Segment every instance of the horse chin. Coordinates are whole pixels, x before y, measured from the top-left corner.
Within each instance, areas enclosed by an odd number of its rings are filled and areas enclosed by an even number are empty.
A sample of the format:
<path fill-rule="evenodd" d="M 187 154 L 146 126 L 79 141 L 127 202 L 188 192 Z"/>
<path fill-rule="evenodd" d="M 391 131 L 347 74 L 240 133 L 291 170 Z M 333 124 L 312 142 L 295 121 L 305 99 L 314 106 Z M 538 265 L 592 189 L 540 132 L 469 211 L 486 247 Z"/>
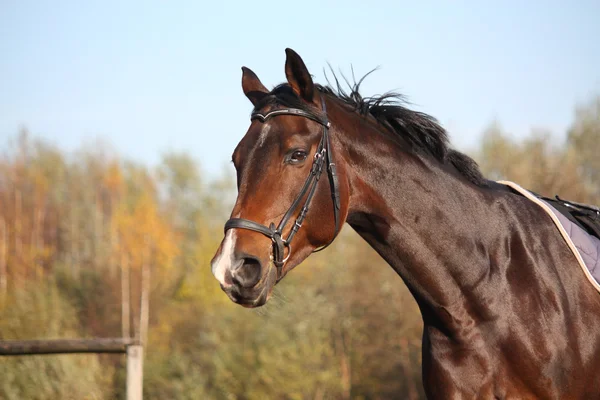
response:
<path fill-rule="evenodd" d="M 262 306 L 267 302 L 265 301 L 257 301 L 256 303 L 246 304 L 244 304 L 240 303 L 241 306 L 245 308 L 250 308 L 248 309 L 257 308 Z"/>
<path fill-rule="evenodd" d="M 250 289 L 243 289 L 225 290 L 226 293 L 233 302 L 247 308 L 257 308 L 266 304 L 272 295 L 276 280 L 276 273 L 271 275 L 270 271 L 258 285 Z"/>

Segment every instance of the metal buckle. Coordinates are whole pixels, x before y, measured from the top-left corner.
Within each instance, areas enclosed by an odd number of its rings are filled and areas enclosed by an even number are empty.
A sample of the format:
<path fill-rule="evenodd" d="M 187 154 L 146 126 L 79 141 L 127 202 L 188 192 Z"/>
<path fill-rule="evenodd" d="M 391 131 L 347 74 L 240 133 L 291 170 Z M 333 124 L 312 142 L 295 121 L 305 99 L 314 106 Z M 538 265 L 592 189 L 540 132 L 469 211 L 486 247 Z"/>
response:
<path fill-rule="evenodd" d="M 324 147 L 321 151 L 322 152 L 316 152 L 314 158 L 315 161 L 325 156 L 326 150 Z"/>
<path fill-rule="evenodd" d="M 284 247 L 288 247 L 288 254 L 281 262 L 283 265 L 286 261 L 287 262 L 291 255 L 292 251 L 292 247 L 290 243 L 284 240 L 283 239 Z M 275 261 L 274 256 L 273 248 L 271 245 L 271 252 L 269 256 L 270 261 L 273 262 Z"/>
<path fill-rule="evenodd" d="M 284 247 L 287 247 L 288 249 L 288 253 L 287 257 L 286 257 L 282 260 L 282 264 L 283 263 L 287 262 L 291 255 L 292 251 L 292 249 L 291 244 L 286 241 L 284 241 Z"/>

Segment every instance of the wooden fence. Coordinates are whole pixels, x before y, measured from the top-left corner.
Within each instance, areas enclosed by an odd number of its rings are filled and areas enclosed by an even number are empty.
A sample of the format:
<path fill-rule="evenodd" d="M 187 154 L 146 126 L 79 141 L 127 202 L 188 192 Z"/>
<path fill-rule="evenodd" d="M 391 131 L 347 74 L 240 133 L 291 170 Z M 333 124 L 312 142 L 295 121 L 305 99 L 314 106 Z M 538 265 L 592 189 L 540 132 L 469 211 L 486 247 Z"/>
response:
<path fill-rule="evenodd" d="M 127 354 L 127 400 L 142 400 L 143 374 L 143 347 L 140 342 L 129 338 L 93 338 L 91 339 L 62 339 L 50 340 L 0 341 L 0 356 L 46 355 L 55 354 L 100 353 L 114 353 Z"/>
<path fill-rule="evenodd" d="M 48 355 L 55 354 L 100 353 L 109 353 L 126 354 L 127 358 L 127 400 L 142 400 L 143 390 L 143 368 L 144 348 L 147 340 L 149 316 L 150 268 L 148 261 L 150 246 L 146 246 L 141 271 L 141 290 L 139 302 L 140 308 L 139 323 L 133 326 L 134 334 L 131 338 L 130 323 L 131 312 L 130 273 L 127 258 L 121 261 L 121 275 L 122 297 L 121 312 L 122 338 L 64 339 L 38 340 L 18 340 L 0 341 L 0 356 Z"/>

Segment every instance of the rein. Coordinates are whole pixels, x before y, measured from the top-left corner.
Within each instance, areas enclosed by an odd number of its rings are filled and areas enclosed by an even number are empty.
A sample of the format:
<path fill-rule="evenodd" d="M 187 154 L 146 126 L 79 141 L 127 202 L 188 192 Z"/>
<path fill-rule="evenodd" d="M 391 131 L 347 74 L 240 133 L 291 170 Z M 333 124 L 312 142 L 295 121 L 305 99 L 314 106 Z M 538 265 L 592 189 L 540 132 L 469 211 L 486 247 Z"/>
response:
<path fill-rule="evenodd" d="M 286 261 L 290 258 L 292 251 L 291 243 L 296 233 L 300 229 L 309 209 L 325 164 L 327 165 L 335 222 L 335 233 L 329 243 L 313 251 L 318 252 L 329 246 L 337 236 L 340 226 L 339 216 L 340 204 L 339 186 L 336 166 L 332 159 L 329 135 L 329 129 L 331 125 L 327 117 L 326 106 L 322 95 L 321 97 L 322 108 L 324 117 L 317 116 L 303 110 L 291 108 L 277 110 L 264 114 L 256 112 L 251 114 L 251 120 L 257 119 L 264 123 L 270 118 L 281 115 L 292 115 L 305 117 L 322 125 L 323 131 L 321 139 L 315 153 L 311 170 L 302 188 L 294 201 L 277 226 L 272 221 L 268 227 L 253 221 L 242 218 L 231 218 L 225 224 L 225 232 L 234 228 L 252 230 L 263 234 L 273 241 L 272 252 L 270 257 L 277 269 L 277 282 L 283 277 L 283 267 Z M 294 212 L 298 207 L 302 199 L 307 194 L 306 200 L 287 237 L 282 238 L 283 230 L 292 217 Z M 287 256 L 283 257 L 287 246 Z"/>

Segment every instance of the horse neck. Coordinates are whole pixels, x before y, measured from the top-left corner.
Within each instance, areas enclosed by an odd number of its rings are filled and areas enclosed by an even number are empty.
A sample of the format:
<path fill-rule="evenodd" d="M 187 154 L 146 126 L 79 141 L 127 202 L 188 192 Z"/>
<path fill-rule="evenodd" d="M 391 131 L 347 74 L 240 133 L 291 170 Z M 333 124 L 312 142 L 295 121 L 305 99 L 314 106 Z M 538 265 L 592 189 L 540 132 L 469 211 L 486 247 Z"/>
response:
<path fill-rule="evenodd" d="M 347 221 L 359 235 L 371 245 L 400 275 L 419 304 L 426 324 L 434 324 L 451 333 L 465 323 L 470 323 L 467 309 L 473 298 L 473 289 L 488 272 L 488 257 L 485 250 L 493 239 L 487 225 L 503 223 L 490 214 L 486 199 L 490 198 L 486 191 L 475 186 L 450 168 L 429 157 L 415 155 L 405 149 L 396 137 L 356 121 L 346 137 L 339 137 L 340 148 L 346 150 L 345 157 L 351 189 L 350 207 Z"/>

